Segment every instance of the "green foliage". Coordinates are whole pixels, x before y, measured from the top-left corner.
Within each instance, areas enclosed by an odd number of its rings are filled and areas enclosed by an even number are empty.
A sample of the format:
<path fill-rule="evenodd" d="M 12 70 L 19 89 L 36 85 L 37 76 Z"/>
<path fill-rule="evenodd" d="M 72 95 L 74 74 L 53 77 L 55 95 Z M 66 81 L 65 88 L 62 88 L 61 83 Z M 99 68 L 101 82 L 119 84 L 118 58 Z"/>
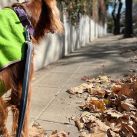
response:
<path fill-rule="evenodd" d="M 63 11 L 65 11 L 69 16 L 71 23 L 76 26 L 79 22 L 81 14 L 82 15 L 86 15 L 90 17 L 92 16 L 93 17 L 95 21 L 100 22 L 105 22 L 106 16 L 106 7 L 109 2 L 109 0 L 58 0 L 58 2 L 61 6 L 62 8 L 63 6 Z"/>
<path fill-rule="evenodd" d="M 87 15 L 91 16 L 92 14 L 92 0 L 57 0 L 61 3 L 59 4 L 62 4 L 64 9 L 66 10 L 69 15 L 69 17 L 71 21 L 71 22 L 73 25 L 77 25 L 79 22 L 80 15 Z"/>
<path fill-rule="evenodd" d="M 108 5 L 109 5 L 111 1 L 109 0 L 105 0 L 106 9 L 108 9 Z"/>

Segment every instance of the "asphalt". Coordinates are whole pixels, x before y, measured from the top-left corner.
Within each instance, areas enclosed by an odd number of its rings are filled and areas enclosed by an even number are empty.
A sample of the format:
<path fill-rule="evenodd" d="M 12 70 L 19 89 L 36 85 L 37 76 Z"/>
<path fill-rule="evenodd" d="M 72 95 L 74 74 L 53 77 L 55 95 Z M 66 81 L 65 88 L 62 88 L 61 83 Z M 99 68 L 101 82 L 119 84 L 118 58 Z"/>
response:
<path fill-rule="evenodd" d="M 122 36 L 107 36 L 107 37 L 99 39 L 93 42 L 89 43 L 82 48 L 70 54 L 69 55 L 53 64 L 49 65 L 35 73 L 35 76 L 33 82 L 32 106 L 31 111 L 31 124 L 38 123 L 45 129 L 47 133 L 51 133 L 54 130 L 62 131 L 62 130 L 70 133 L 70 137 L 78 137 L 79 133 L 73 122 L 71 118 L 79 114 L 80 110 L 78 106 L 82 100 L 76 96 L 70 96 L 66 91 L 70 88 L 79 85 L 84 82 L 80 79 L 84 76 L 90 76 L 94 77 L 100 75 L 108 75 L 113 78 L 118 79 L 124 74 L 124 75 L 131 72 L 136 72 L 137 46 L 137 38 L 126 39 L 122 39 Z"/>

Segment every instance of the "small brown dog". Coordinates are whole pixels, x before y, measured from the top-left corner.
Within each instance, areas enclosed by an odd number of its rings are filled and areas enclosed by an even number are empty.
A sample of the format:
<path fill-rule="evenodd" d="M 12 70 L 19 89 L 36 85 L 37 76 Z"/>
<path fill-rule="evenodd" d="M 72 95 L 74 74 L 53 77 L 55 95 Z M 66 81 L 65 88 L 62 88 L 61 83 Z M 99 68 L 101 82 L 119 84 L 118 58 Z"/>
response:
<path fill-rule="evenodd" d="M 0 136 L 6 137 L 10 137 L 8 131 L 6 127 L 6 122 L 8 114 L 8 109 L 6 109 L 10 106 L 12 110 L 13 114 L 13 116 L 12 135 L 15 136 L 18 125 L 18 118 L 19 114 L 20 102 L 22 91 L 22 86 L 24 70 L 24 61 L 19 61 L 1 69 L 0 70 L 0 86 L 2 86 L 1 82 L 2 83 L 3 83 L 5 89 L 3 94 L 0 93 Z M 19 7 L 23 9 L 26 13 L 31 23 L 34 30 L 34 35 L 30 37 L 32 37 L 32 43 L 36 44 L 37 43 L 44 37 L 45 33 L 54 32 L 61 32 L 63 29 L 62 24 L 59 17 L 59 11 L 56 5 L 56 0 L 32 0 L 26 2 L 20 3 L 16 3 L 11 6 L 11 9 L 15 7 Z M 25 117 L 22 134 L 22 137 L 29 137 L 28 127 L 29 125 L 30 101 L 31 103 L 31 83 L 30 81 L 29 83 L 29 91 L 28 96 L 27 107 Z M 2 98 L 2 95 L 6 93 L 9 90 L 11 90 L 11 94 L 9 99 L 6 103 Z M 32 62 L 31 71 L 31 75 L 30 77 L 32 77 L 33 69 L 33 64 Z M 30 79 L 31 82 L 31 78 Z"/>

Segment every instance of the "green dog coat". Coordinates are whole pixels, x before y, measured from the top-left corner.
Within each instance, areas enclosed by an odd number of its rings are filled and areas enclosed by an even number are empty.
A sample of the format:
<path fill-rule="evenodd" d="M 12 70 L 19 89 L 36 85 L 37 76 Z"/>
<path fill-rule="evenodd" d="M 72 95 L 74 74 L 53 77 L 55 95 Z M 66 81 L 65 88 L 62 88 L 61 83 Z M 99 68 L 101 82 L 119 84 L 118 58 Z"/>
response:
<path fill-rule="evenodd" d="M 18 17 L 15 12 L 11 9 L 9 8 L 5 8 L 0 11 L 0 69 L 4 68 L 16 62 L 23 60 L 24 54 L 24 50 L 25 50 L 24 46 L 25 42 L 25 34 L 24 36 L 25 30 L 20 21 Z"/>
<path fill-rule="evenodd" d="M 1 10 L 0 11 L 0 70 L 1 70 L 6 67 L 12 64 L 20 61 L 24 59 L 25 49 L 25 29 L 19 19 L 15 12 L 11 9 L 9 8 L 5 8 Z M 5 92 L 4 84 L 1 80 L 0 83 L 0 95 Z"/>

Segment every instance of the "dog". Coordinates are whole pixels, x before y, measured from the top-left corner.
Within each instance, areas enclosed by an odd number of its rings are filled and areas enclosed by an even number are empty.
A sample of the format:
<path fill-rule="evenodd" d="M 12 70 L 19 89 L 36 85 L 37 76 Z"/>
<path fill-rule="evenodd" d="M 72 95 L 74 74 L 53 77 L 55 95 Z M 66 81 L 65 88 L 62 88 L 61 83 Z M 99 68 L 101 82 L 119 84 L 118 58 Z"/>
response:
<path fill-rule="evenodd" d="M 13 116 L 12 129 L 12 136 L 15 136 L 16 134 L 17 129 L 18 125 L 18 120 L 20 107 L 20 103 L 22 92 L 22 84 L 23 80 L 24 70 L 25 63 L 23 59 L 22 59 L 11 63 L 10 63 L 2 68 L 0 68 L 0 136 L 6 137 L 10 136 L 6 127 L 6 123 L 8 115 L 8 107 L 11 107 L 12 112 Z M 33 29 L 33 33 L 31 36 L 31 40 L 34 45 L 37 45 L 40 41 L 45 35 L 47 33 L 63 32 L 63 26 L 61 21 L 60 20 L 59 9 L 57 8 L 57 4 L 56 0 L 31 0 L 26 2 L 20 3 L 16 3 L 14 4 L 10 7 L 7 9 L 13 11 L 11 12 L 16 12 L 12 9 L 18 8 L 22 9 L 26 14 L 31 25 Z M 32 60 L 31 67 L 31 72 L 29 82 L 29 89 L 28 93 L 27 106 L 25 116 L 22 133 L 21 136 L 24 137 L 29 137 L 29 117 L 30 113 L 31 95 L 31 83 L 33 72 L 33 62 Z M 10 90 L 10 94 L 9 98 L 6 101 L 1 97 Z M 19 36 L 16 34 L 16 39 L 20 36 L 24 38 L 24 33 L 20 33 Z M 2 37 L 5 38 L 2 34 L 4 33 L 0 32 L 0 41 Z M 21 22 L 17 22 L 17 24 L 21 24 L 24 29 L 24 27 Z M 8 41 L 9 46 L 10 46 L 12 42 Z M 21 52 L 21 57 L 25 54 Z M 0 42 L 0 51 L 2 46 Z M 6 18 L 4 14 L 3 19 Z M 8 14 L 7 18 L 10 18 Z M 0 58 L 0 64 L 2 60 Z M 12 33 L 13 37 L 15 34 Z M 1 32 L 3 30 L 1 29 L 0 29 Z M 11 29 L 7 31 L 9 32 Z M 0 12 L 1 16 L 1 12 L 3 9 Z M 13 13 L 16 14 L 17 16 L 17 13 Z M 9 20 L 5 21 L 8 22 Z M 7 26 L 10 27 L 10 25 Z M 20 44 L 19 41 L 18 44 Z"/>

